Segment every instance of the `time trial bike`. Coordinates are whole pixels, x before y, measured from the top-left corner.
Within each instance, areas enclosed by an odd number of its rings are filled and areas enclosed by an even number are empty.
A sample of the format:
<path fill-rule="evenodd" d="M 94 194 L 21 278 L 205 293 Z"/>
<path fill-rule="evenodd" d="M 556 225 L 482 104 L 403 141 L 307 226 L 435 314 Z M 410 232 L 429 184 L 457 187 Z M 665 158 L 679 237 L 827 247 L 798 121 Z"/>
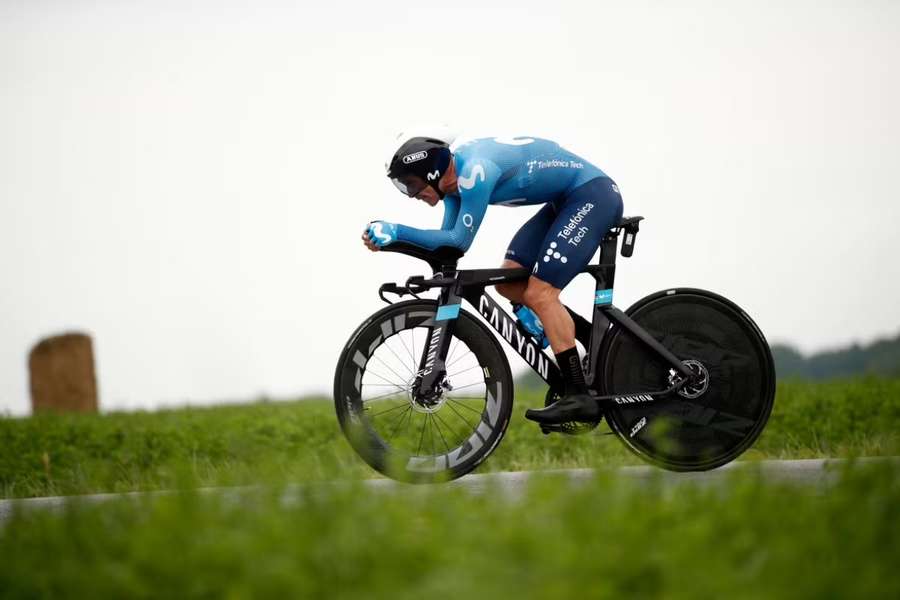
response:
<path fill-rule="evenodd" d="M 447 246 L 430 252 L 409 244 L 394 243 L 381 250 L 402 253 L 428 262 L 434 275 L 410 277 L 403 285 L 384 283 L 378 294 L 389 305 L 366 319 L 351 335 L 338 360 L 334 381 L 335 408 L 342 430 L 357 453 L 374 469 L 394 479 L 416 483 L 451 480 L 474 470 L 499 445 L 511 417 L 514 395 L 512 372 L 497 337 L 507 342 L 548 385 L 546 405 L 560 398 L 563 386 L 559 369 L 547 351 L 485 290 L 492 285 L 528 280 L 530 269 L 456 269 L 463 252 Z M 736 304 L 713 292 L 692 288 L 671 288 L 647 296 L 623 312 L 611 303 L 620 234 L 622 256 L 632 256 L 642 217 L 625 217 L 603 237 L 598 262 L 583 270 L 597 281 L 591 322 L 569 309 L 576 326 L 576 338 L 585 349 L 585 380 L 612 432 L 633 452 L 652 464 L 674 471 L 710 470 L 732 461 L 751 446 L 763 430 L 772 409 L 775 392 L 775 372 L 770 348 L 756 323 Z M 566 423 L 540 426 L 544 433 L 579 434 L 592 430 L 598 423 Z M 392 304 L 385 294 L 414 297 Z M 464 299 L 476 310 L 480 318 L 460 307 Z M 440 290 L 438 299 L 421 298 L 429 290 Z"/>

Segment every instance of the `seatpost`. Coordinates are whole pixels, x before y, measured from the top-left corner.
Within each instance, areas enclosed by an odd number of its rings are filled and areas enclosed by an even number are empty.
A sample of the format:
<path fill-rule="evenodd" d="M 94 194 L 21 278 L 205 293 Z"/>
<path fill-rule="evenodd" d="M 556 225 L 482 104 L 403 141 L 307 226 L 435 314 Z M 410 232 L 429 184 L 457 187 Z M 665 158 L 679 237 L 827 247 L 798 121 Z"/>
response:
<path fill-rule="evenodd" d="M 597 280 L 597 289 L 612 289 L 614 284 L 616 259 L 618 244 L 619 231 L 606 233 L 601 243 L 598 265 L 602 268 L 600 272 L 600 276 Z"/>
<path fill-rule="evenodd" d="M 611 323 L 603 310 L 612 304 L 612 289 L 614 284 L 619 231 L 606 233 L 601 243 L 598 265 L 599 269 L 592 272 L 595 278 L 595 296 L 591 335 L 585 379 L 588 387 L 593 389 L 596 376 L 595 369 L 600 350 L 600 346 L 607 330 Z"/>

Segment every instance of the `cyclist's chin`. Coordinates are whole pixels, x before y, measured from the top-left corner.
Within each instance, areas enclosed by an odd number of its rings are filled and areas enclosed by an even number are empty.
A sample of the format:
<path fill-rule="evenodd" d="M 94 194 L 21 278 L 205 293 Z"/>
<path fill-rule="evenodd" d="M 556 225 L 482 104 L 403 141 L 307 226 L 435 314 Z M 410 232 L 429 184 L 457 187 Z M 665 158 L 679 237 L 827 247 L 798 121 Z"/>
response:
<path fill-rule="evenodd" d="M 423 193 L 416 197 L 418 199 L 432 207 L 436 206 L 440 199 L 438 197 L 434 192 L 430 193 Z"/>

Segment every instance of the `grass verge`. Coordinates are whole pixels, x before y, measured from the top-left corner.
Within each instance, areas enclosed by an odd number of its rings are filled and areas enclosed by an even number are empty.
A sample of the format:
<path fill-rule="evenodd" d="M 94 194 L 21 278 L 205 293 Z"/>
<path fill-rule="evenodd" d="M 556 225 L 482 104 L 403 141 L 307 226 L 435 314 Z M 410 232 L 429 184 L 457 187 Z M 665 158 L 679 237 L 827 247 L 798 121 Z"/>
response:
<path fill-rule="evenodd" d="M 23 419 L 0 419 L 0 496 L 21 497 L 173 488 L 184 475 L 201 485 L 236 485 L 267 481 L 311 481 L 344 477 L 364 477 L 374 475 L 352 451 L 339 430 L 330 401 L 308 401 L 181 409 L 146 413 L 116 413 L 101 415 L 45 415 Z M 766 430 L 753 448 L 744 455 L 744 459 L 832 457 L 897 454 L 900 417 L 900 379 L 871 378 L 820 383 L 788 382 L 779 384 L 775 408 Z M 522 418 L 525 407 L 543 404 L 542 394 L 519 393 L 508 433 L 494 454 L 480 467 L 481 471 L 607 466 L 639 463 L 602 425 L 592 434 L 576 437 L 541 434 L 536 426 Z"/>
<path fill-rule="evenodd" d="M 658 481 L 638 483 L 603 472 L 587 483 L 575 487 L 550 478 L 528 486 L 523 497 L 514 500 L 490 490 L 480 495 L 440 486 L 375 491 L 361 486 L 312 486 L 288 503 L 277 488 L 244 492 L 239 497 L 186 493 L 154 498 L 124 499 L 98 505 L 73 503 L 63 512 L 25 510 L 14 514 L 0 529 L 0 597 L 187 598 L 309 597 L 419 599 L 424 597 L 559 598 L 900 598 L 900 467 L 895 463 L 850 467 L 827 494 L 808 488 L 767 484 L 753 473 L 734 474 L 725 485 L 706 487 L 684 484 L 666 488 Z"/>

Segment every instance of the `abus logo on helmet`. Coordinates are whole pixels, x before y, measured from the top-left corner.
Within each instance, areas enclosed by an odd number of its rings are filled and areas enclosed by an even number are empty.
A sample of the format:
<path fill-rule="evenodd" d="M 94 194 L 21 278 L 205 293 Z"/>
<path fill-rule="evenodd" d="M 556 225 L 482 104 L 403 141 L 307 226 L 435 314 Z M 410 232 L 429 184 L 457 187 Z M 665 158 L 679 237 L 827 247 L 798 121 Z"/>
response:
<path fill-rule="evenodd" d="M 414 162 L 420 161 L 428 156 L 428 151 L 420 151 L 414 153 L 403 156 L 402 160 L 404 164 L 410 164 Z"/>

